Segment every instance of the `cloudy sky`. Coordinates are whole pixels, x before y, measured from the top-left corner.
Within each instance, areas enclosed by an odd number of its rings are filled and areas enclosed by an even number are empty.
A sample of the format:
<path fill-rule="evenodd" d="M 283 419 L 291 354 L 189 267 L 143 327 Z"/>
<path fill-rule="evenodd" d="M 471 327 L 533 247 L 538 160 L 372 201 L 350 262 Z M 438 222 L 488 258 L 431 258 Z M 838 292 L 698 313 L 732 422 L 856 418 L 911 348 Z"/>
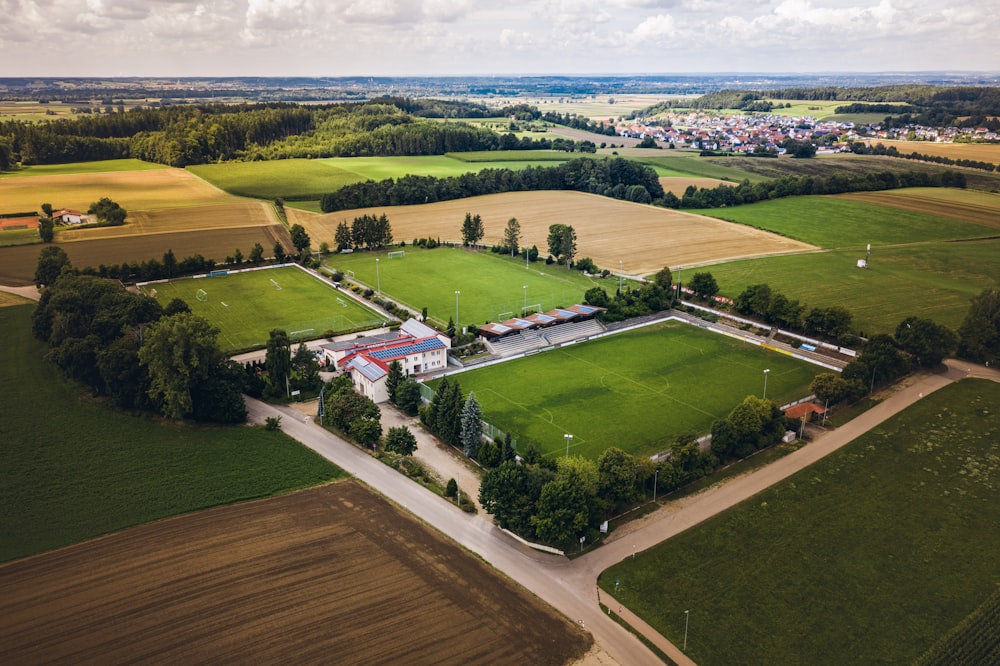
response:
<path fill-rule="evenodd" d="M 995 0 L 583 0 L 167 0 L 0 0 L 0 76 L 153 76 L 300 75 L 305 76 L 596 73 L 801 72 L 957 70 L 995 70 L 1000 68 L 1000 15 Z"/>

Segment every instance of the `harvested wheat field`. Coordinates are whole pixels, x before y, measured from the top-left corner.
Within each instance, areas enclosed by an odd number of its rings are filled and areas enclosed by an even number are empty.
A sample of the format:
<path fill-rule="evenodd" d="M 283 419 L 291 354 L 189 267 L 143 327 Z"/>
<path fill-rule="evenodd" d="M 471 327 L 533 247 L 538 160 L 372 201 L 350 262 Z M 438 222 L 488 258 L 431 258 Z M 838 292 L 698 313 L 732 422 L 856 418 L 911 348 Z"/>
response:
<path fill-rule="evenodd" d="M 57 238 L 62 242 L 143 235 L 218 229 L 269 226 L 279 224 L 270 204 L 251 201 L 237 201 L 239 202 L 202 206 L 138 211 L 129 213 L 126 224 L 119 226 L 78 229 L 70 228 L 60 231 Z"/>
<path fill-rule="evenodd" d="M 659 181 L 665 192 L 672 192 L 678 197 L 682 197 L 687 188 L 691 186 L 698 188 L 714 189 L 720 185 L 735 186 L 736 183 L 719 179 L 703 177 L 659 177 Z"/>
<path fill-rule="evenodd" d="M 945 157 L 957 160 L 961 159 L 988 162 L 996 164 L 1000 162 L 1000 144 L 992 143 L 943 143 L 923 141 L 880 140 L 876 143 L 881 143 L 887 147 L 895 147 L 901 154 L 908 155 L 914 152 L 925 155 Z"/>
<path fill-rule="evenodd" d="M 957 219 L 994 228 L 1000 228 L 1000 194 L 970 190 L 946 188 L 910 188 L 901 190 L 869 192 L 861 192 L 837 195 L 837 197 L 873 204 L 888 206 L 933 215 Z"/>
<path fill-rule="evenodd" d="M 0 615 L 0 658 L 4 663 L 83 662 L 110 664 L 129 662 L 189 663 L 486 664 L 565 664 L 583 655 L 591 645 L 591 637 L 482 563 L 352 480 L 269 499 L 222 507 L 142 526 L 96 540 L 0 566 Z"/>
<path fill-rule="evenodd" d="M 220 262 L 239 249 L 247 257 L 254 243 L 259 242 L 265 249 L 265 256 L 270 256 L 276 242 L 281 242 L 285 248 L 293 247 L 288 232 L 282 225 L 271 225 L 143 235 L 133 235 L 65 242 L 59 235 L 56 245 L 64 249 L 75 267 L 95 267 L 134 261 L 139 263 L 151 259 L 161 259 L 166 250 L 172 250 L 178 260 L 197 254 Z M 39 254 L 44 246 L 39 244 L 18 246 L 0 247 L 0 284 L 19 286 L 32 284 Z"/>
<path fill-rule="evenodd" d="M 219 203 L 229 203 L 241 200 L 225 193 L 183 169 L 164 169 L 70 174 L 0 179 L 0 201 L 5 212 L 40 210 L 42 202 L 51 203 L 56 210 L 64 208 L 86 211 L 92 203 L 103 197 L 109 197 L 129 211 L 195 206 Z"/>
<path fill-rule="evenodd" d="M 333 238 L 338 223 L 345 220 L 349 223 L 364 213 L 389 216 L 394 239 L 409 242 L 414 238 L 428 236 L 453 241 L 461 240 L 460 230 L 466 212 L 482 215 L 486 243 L 499 243 L 508 219 L 515 216 L 520 223 L 523 245 L 537 245 L 542 255 L 547 252 L 548 226 L 558 223 L 573 225 L 578 238 L 578 257 L 591 257 L 600 267 L 617 268 L 621 260 L 626 274 L 648 275 L 666 266 L 687 266 L 732 259 L 814 250 L 813 246 L 781 236 L 749 227 L 680 211 L 621 201 L 591 194 L 563 191 L 535 191 L 488 195 L 431 204 L 348 210 L 322 215 L 288 209 L 289 221 L 301 223 L 310 235 L 315 246 L 324 240 L 334 246 Z"/>

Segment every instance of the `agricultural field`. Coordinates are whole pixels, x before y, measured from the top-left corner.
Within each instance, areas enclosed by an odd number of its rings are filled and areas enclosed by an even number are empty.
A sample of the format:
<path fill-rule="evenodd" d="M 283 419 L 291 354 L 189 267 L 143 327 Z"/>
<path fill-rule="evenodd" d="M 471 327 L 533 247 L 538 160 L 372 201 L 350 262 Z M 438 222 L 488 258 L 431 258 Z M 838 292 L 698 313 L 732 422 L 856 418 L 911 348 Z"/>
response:
<path fill-rule="evenodd" d="M 256 426 L 208 427 L 164 422 L 152 417 L 130 415 L 104 405 L 79 386 L 65 380 L 54 366 L 43 360 L 47 348 L 30 335 L 32 304 L 0 308 L 0 330 L 4 330 L 4 344 L 0 350 L 0 393 L 5 397 L 0 432 L 4 447 L 0 463 L 0 561 L 24 557 L 141 524 L 217 505 L 274 495 L 341 477 L 340 469 L 280 432 L 269 432 Z M 0 642 L 7 649 L 11 644 L 5 636 Z"/>
<path fill-rule="evenodd" d="M 456 313 L 455 291 L 459 291 L 458 325 L 481 324 L 520 314 L 525 305 L 540 305 L 543 311 L 582 302 L 585 291 L 594 286 L 602 286 L 611 294 L 618 287 L 618 278 L 586 278 L 581 271 L 571 271 L 556 265 L 547 266 L 542 262 L 532 263 L 526 270 L 524 260 L 496 255 L 488 251 L 475 252 L 467 249 L 443 247 L 428 250 L 407 245 L 404 257 L 389 259 L 385 251 L 375 253 L 361 252 L 327 257 L 326 265 L 344 272 L 351 271 L 354 279 L 382 292 L 386 296 L 419 312 L 425 306 L 428 310 L 428 317 L 443 328 Z"/>
<path fill-rule="evenodd" d="M 762 394 L 765 368 L 769 370 L 766 396 L 780 405 L 806 396 L 811 379 L 821 370 L 816 366 L 687 324 L 669 322 L 606 337 L 451 376 L 450 381 L 458 381 L 466 397 L 472 391 L 483 408 L 484 420 L 517 438 L 519 450 L 531 441 L 548 457 L 565 454 L 564 434 L 572 433 L 571 452 L 594 460 L 612 445 L 638 455 L 650 455 L 667 450 L 679 434 L 690 431 L 700 436 L 708 432 L 713 421 L 724 417 L 749 394 Z"/>
<path fill-rule="evenodd" d="M 591 194 L 566 191 L 539 191 L 496 194 L 431 204 L 346 210 L 320 216 L 293 210 L 288 211 L 290 222 L 302 223 L 316 247 L 323 240 L 333 245 L 336 227 L 342 221 L 350 222 L 363 214 L 388 215 L 394 238 L 409 243 L 413 238 L 432 237 L 447 241 L 461 241 L 460 229 L 466 212 L 481 215 L 485 229 L 484 243 L 500 243 L 508 219 L 515 216 L 521 224 L 521 246 L 537 246 L 542 257 L 546 256 L 549 225 L 571 223 L 577 234 L 578 258 L 589 257 L 600 267 L 615 270 L 622 264 L 627 275 L 644 275 L 654 273 L 663 267 L 706 263 L 736 258 L 813 250 L 813 246 L 774 234 L 685 212 L 622 201 Z"/>
<path fill-rule="evenodd" d="M 110 197 L 129 211 L 202 206 L 220 203 L 232 203 L 235 199 L 182 169 L 168 168 L 92 172 L 76 170 L 55 175 L 42 175 L 31 177 L 0 178 L 0 197 L 4 210 L 12 212 L 38 210 L 43 202 L 51 203 L 55 209 L 67 208 L 85 211 L 94 202 L 103 197 Z"/>
<path fill-rule="evenodd" d="M 970 378 L 941 389 L 816 464 L 715 518 L 603 572 L 599 584 L 610 592 L 620 579 L 617 597 L 676 645 L 684 639 L 685 610 L 689 610 L 688 654 L 699 664 L 763 663 L 837 664 L 854 663 L 911 663 L 994 593 L 1000 576 L 1000 486 L 995 482 L 1000 469 L 1000 384 Z"/>
<path fill-rule="evenodd" d="M 613 150 L 605 149 L 601 153 L 616 153 L 621 156 L 653 167 L 661 177 L 698 177 L 739 183 L 745 179 L 755 182 L 766 180 L 763 176 L 737 165 L 733 158 L 701 157 L 697 151 L 684 150 L 623 148 Z"/>
<path fill-rule="evenodd" d="M 170 169 L 164 165 L 129 158 L 125 159 L 104 160 L 89 162 L 84 162 L 44 165 L 29 165 L 0 173 L 0 179 L 25 177 L 82 174 L 130 171 L 155 170 Z"/>
<path fill-rule="evenodd" d="M 874 248 L 885 245 L 979 238 L 995 235 L 995 228 L 958 220 L 952 217 L 943 218 L 917 210 L 875 205 L 837 195 L 833 196 L 792 197 L 727 208 L 700 210 L 703 215 L 731 221 L 770 231 L 814 245 L 827 248 L 865 247 L 869 242 Z"/>
<path fill-rule="evenodd" d="M 566 664 L 582 657 L 592 643 L 591 636 L 482 562 L 377 494 L 350 480 L 270 499 L 217 508 L 134 528 L 111 536 L 0 567 L 2 625 L 0 639 L 8 663 L 154 661 L 176 663 L 402 663 L 418 665 L 503 664 Z"/>
<path fill-rule="evenodd" d="M 203 206 L 135 211 L 130 211 L 125 225 L 108 227 L 86 228 L 60 227 L 56 238 L 64 243 L 131 236 L 145 236 L 157 234 L 229 229 L 243 229 L 279 225 L 278 219 L 270 203 L 247 200 L 235 200 L 235 202 Z M 273 249 L 273 243 L 268 249 Z"/>
<path fill-rule="evenodd" d="M 856 261 L 865 257 L 864 248 L 729 262 L 683 271 L 679 277 L 685 282 L 696 271 L 710 272 L 717 281 L 722 295 L 734 298 L 749 285 L 767 283 L 775 290 L 810 307 L 844 306 L 854 314 L 853 328 L 866 335 L 880 332 L 892 334 L 902 320 L 911 315 L 929 318 L 956 331 L 967 313 L 970 299 L 985 288 L 1000 284 L 1000 239 L 961 242 L 925 243 L 873 248 L 868 270 L 856 269 Z"/>
<path fill-rule="evenodd" d="M 948 188 L 907 188 L 907 189 L 873 192 L 861 192 L 838 195 L 837 199 L 845 199 L 917 212 L 942 217 L 952 218 L 994 229 L 1000 229 L 1000 194 L 986 192 Z"/>
<path fill-rule="evenodd" d="M 880 140 L 887 147 L 894 147 L 902 154 L 910 154 L 914 152 L 926 155 L 945 157 L 956 160 L 964 159 L 1000 164 L 1000 144 L 994 143 L 942 143 L 922 141 L 908 141 Z"/>
<path fill-rule="evenodd" d="M 711 189 L 723 184 L 736 185 L 731 181 L 725 181 L 720 179 L 697 177 L 671 176 L 673 177 L 661 177 L 658 179 L 665 192 L 673 192 L 677 197 L 681 198 L 689 186 L 690 187 Z"/>
<path fill-rule="evenodd" d="M 276 242 L 281 242 L 286 249 L 292 247 L 288 231 L 281 225 L 272 225 L 167 233 L 138 236 L 122 236 L 92 240 L 83 240 L 64 243 L 57 241 L 57 245 L 65 250 L 75 267 L 95 267 L 133 261 L 140 262 L 151 259 L 161 259 L 164 252 L 171 249 L 178 259 L 198 254 L 221 262 L 238 248 L 246 257 L 254 244 L 260 242 L 268 255 Z M 41 245 L 23 245 L 14 247 L 0 247 L 0 284 L 19 286 L 32 285 Z"/>
<path fill-rule="evenodd" d="M 385 321 L 385 317 L 362 305 L 346 294 L 297 267 L 281 267 L 198 279 L 188 278 L 148 284 L 142 289 L 165 305 L 175 298 L 184 300 L 195 314 L 203 317 L 220 330 L 219 339 L 221 346 L 228 350 L 241 350 L 266 345 L 271 330 L 277 328 L 285 330 L 293 340 L 321 337 L 327 329 L 339 333 L 375 326 Z"/>

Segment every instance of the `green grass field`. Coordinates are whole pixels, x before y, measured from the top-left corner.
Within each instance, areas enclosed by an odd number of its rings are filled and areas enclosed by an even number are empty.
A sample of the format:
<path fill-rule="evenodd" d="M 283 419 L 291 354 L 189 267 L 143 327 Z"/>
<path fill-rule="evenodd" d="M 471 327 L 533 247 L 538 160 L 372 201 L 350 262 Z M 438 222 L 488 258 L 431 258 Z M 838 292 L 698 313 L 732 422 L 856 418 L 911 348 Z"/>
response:
<path fill-rule="evenodd" d="M 83 389 L 64 380 L 53 366 L 42 360 L 47 349 L 30 335 L 32 305 L 0 307 L 0 328 L 6 341 L 0 350 L 0 393 L 5 397 L 0 432 L 3 449 L 0 467 L 0 561 L 27 556 L 147 522 L 216 505 L 278 494 L 331 480 L 344 475 L 338 468 L 282 433 L 241 426 L 203 427 L 163 423 L 150 417 L 127 415 L 95 401 Z"/>
<path fill-rule="evenodd" d="M 698 664 L 909 664 L 972 612 L 994 592 L 1000 576 L 1000 483 L 1000 384 L 982 380 L 966 380 L 936 392 L 834 454 L 767 491 L 691 530 L 602 572 L 599 585 L 610 593 L 619 579 L 618 598 L 677 646 L 684 642 L 685 610 L 689 610 L 688 653 Z"/>
<path fill-rule="evenodd" d="M 43 176 L 131 171 L 155 170 L 171 168 L 164 165 L 147 162 L 136 159 L 117 159 L 111 160 L 45 165 L 36 165 L 26 166 L 10 171 L 0 173 L 0 178 L 22 177 L 29 176 Z"/>
<path fill-rule="evenodd" d="M 155 298 L 164 305 L 174 298 L 180 298 L 189 304 L 193 312 L 203 317 L 220 330 L 219 340 L 224 349 L 235 350 L 264 346 L 271 330 L 277 328 L 285 330 L 294 340 L 320 337 L 325 331 L 344 332 L 378 324 L 385 318 L 307 273 L 295 267 L 283 267 L 215 277 L 181 279 L 170 282 L 146 285 L 145 290 L 148 295 L 155 289 Z M 196 296 L 199 289 L 207 293 L 206 300 L 201 302 Z"/>
<path fill-rule="evenodd" d="M 667 449 L 677 435 L 689 430 L 700 436 L 708 432 L 713 421 L 726 415 L 749 394 L 763 393 L 763 369 L 769 368 L 767 396 L 782 405 L 808 394 L 807 386 L 820 369 L 809 364 L 686 324 L 660 324 L 455 375 L 466 397 L 472 390 L 483 407 L 484 419 L 518 439 L 519 450 L 530 440 L 547 455 L 557 456 L 565 452 L 564 433 L 573 434 L 572 452 L 595 460 L 608 447 L 617 446 L 635 454 L 650 455 Z"/>
<path fill-rule="evenodd" d="M 621 156 L 653 167 L 661 177 L 681 177 L 686 176 L 705 177 L 740 182 L 745 179 L 756 182 L 766 179 L 761 176 L 746 170 L 725 166 L 725 162 L 719 163 L 720 158 L 700 157 L 695 151 L 670 150 L 666 148 L 659 150 L 624 148 L 604 149 L 601 153 L 616 153 Z"/>
<path fill-rule="evenodd" d="M 328 164 L 326 160 L 289 159 L 283 160 L 248 162 L 231 162 L 188 166 L 187 170 L 225 191 L 235 195 L 269 199 L 281 198 L 291 200 L 318 200 L 325 194 L 336 190 L 345 185 L 366 180 L 363 176 Z"/>
<path fill-rule="evenodd" d="M 701 214 L 764 229 L 825 248 L 863 247 L 870 242 L 872 246 L 987 237 L 996 235 L 995 229 L 950 218 L 831 197 L 793 197 L 722 209 L 710 209 L 696 211 Z"/>
<path fill-rule="evenodd" d="M 563 163 L 574 157 L 564 151 L 544 150 L 499 150 L 497 151 L 474 151 L 454 153 L 445 153 L 446 157 L 468 163 L 483 162 L 513 162 L 517 163 L 530 162 L 554 162 Z"/>
<path fill-rule="evenodd" d="M 532 263 L 526 270 L 524 261 L 493 254 L 487 250 L 476 252 L 463 249 L 442 247 L 427 250 L 407 245 L 403 258 L 389 260 L 386 252 L 337 255 L 327 258 L 326 265 L 345 272 L 354 271 L 354 278 L 392 298 L 418 311 L 427 306 L 429 318 L 442 325 L 455 316 L 456 291 L 461 292 L 458 298 L 458 322 L 463 325 L 484 323 L 519 315 L 525 305 L 540 305 L 543 311 L 582 302 L 585 291 L 596 285 L 602 286 L 611 294 L 617 289 L 617 279 L 589 279 L 580 272 L 553 265 L 547 266 L 542 262 Z"/>
<path fill-rule="evenodd" d="M 723 295 L 734 297 L 751 284 L 767 283 L 774 289 L 811 307 L 845 306 L 853 313 L 855 329 L 866 334 L 881 332 L 893 333 L 899 322 L 911 315 L 929 318 L 956 331 L 966 315 L 970 299 L 985 288 L 1000 284 L 1000 239 L 962 242 L 922 243 L 889 247 L 873 247 L 869 269 L 856 269 L 856 260 L 865 258 L 864 248 L 744 260 L 709 266 L 697 270 L 710 272 L 717 281 Z"/>

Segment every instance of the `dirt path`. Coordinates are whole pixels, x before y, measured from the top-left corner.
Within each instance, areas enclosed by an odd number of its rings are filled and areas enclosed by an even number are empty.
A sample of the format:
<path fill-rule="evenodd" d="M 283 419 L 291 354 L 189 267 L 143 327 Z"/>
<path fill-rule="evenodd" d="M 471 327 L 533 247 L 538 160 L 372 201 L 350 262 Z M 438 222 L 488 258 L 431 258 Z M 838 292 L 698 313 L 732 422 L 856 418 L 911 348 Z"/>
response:
<path fill-rule="evenodd" d="M 16 287 L 0 285 L 0 291 L 6 292 L 27 298 L 36 302 L 40 300 L 40 291 L 33 285 L 21 287 Z"/>

